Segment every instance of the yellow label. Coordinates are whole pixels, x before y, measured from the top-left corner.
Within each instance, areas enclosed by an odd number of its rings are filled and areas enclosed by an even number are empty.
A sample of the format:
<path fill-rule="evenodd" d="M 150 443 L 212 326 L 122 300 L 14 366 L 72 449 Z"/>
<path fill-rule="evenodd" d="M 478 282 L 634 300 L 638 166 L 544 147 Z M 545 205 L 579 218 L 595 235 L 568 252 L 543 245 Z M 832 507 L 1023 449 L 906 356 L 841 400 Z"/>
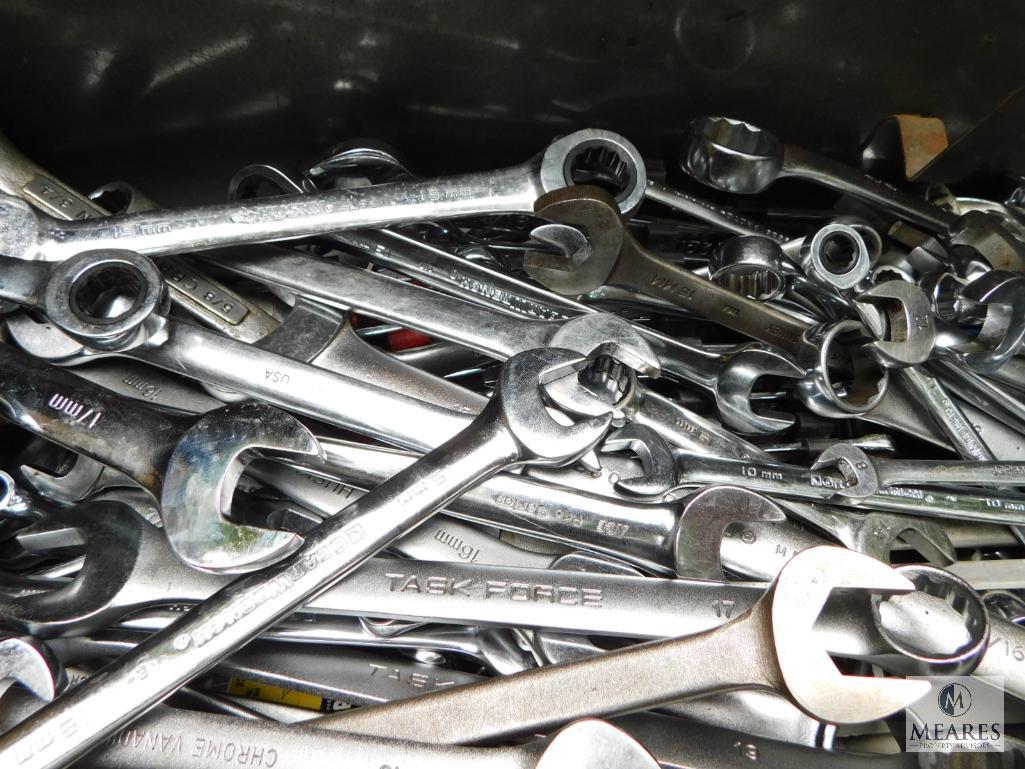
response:
<path fill-rule="evenodd" d="M 239 678 L 231 678 L 228 684 L 228 694 L 298 707 L 320 712 L 331 712 L 347 709 L 348 705 L 344 703 L 299 691 Z"/>

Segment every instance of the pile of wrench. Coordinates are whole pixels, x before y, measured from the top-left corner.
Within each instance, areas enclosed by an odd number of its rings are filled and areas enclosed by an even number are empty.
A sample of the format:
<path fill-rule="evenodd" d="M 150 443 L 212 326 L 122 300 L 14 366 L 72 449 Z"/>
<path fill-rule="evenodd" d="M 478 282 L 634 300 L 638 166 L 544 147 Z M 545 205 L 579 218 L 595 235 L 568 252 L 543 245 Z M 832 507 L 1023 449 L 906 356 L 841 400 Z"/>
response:
<path fill-rule="evenodd" d="M 1025 755 L 1025 560 L 1025 208 L 941 190 L 899 189 L 736 119 L 698 118 L 687 127 L 679 157 L 648 164 L 629 140 L 611 131 L 586 128 L 557 139 L 526 163 L 498 170 L 420 179 L 382 142 L 350 142 L 300 173 L 255 163 L 229 180 L 230 202 L 164 210 L 124 181 L 80 195 L 4 142 L 0 147 L 0 668 L 0 765 L 3 769 L 267 767 L 549 767 L 954 766 L 956 755 L 906 753 L 905 728 L 936 675 L 1002 676 L 1008 753 Z M 775 181 L 801 192 L 815 207 L 777 204 Z"/>

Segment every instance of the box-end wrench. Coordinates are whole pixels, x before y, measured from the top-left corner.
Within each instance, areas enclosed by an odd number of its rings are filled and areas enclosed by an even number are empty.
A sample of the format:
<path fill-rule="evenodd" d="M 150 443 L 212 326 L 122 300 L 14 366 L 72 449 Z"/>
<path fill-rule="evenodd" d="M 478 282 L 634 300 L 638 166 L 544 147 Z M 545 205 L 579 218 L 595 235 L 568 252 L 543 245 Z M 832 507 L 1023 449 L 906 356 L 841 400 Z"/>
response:
<path fill-rule="evenodd" d="M 83 754 L 182 685 L 336 582 L 394 539 L 422 522 L 459 493 L 510 465 L 531 462 L 565 465 L 595 447 L 611 424 L 611 412 L 564 427 L 547 414 L 543 385 L 561 376 L 575 376 L 587 360 L 568 351 L 551 348 L 520 354 L 503 366 L 495 395 L 471 427 L 373 491 L 344 514 L 329 519 L 308 534 L 300 550 L 258 573 L 240 578 L 104 670 L 99 677 L 65 694 L 0 738 L 0 764 L 17 764 L 23 769 L 56 769 Z"/>
<path fill-rule="evenodd" d="M 197 419 L 163 413 L 136 401 L 125 400 L 67 371 L 44 364 L 8 346 L 0 344 L 0 408 L 7 419 L 33 433 L 120 470 L 161 502 L 161 510 L 169 513 L 164 523 L 166 536 L 177 554 L 196 568 L 228 570 L 256 568 L 297 549 L 302 539 L 294 534 L 237 526 L 219 515 L 228 507 L 240 464 L 259 450 L 314 454 L 318 447 L 312 434 L 291 415 L 265 404 L 248 403 L 223 407 Z M 126 450 L 126 436 L 133 436 L 131 450 Z"/>
<path fill-rule="evenodd" d="M 620 135 L 598 129 L 584 129 L 558 139 L 532 160 L 510 168 L 418 181 L 405 181 L 355 189 L 339 189 L 307 195 L 290 195 L 184 209 L 171 209 L 65 223 L 32 211 L 24 201 L 6 196 L 0 202 L 0 253 L 28 260 L 62 261 L 87 250 L 127 248 L 146 255 L 165 255 L 238 244 L 281 240 L 340 230 L 374 227 L 444 218 L 496 213 L 533 213 L 534 201 L 543 193 L 573 184 L 576 167 L 595 155 L 614 155 L 620 183 L 619 206 L 624 213 L 632 213 L 642 202 L 646 177 L 643 161 L 631 143 Z"/>
<path fill-rule="evenodd" d="M 216 280 L 206 275 L 187 259 L 175 256 L 162 261 L 160 267 L 168 281 L 172 301 L 201 322 L 241 341 L 253 342 L 269 333 L 277 324 L 274 318 L 254 303 L 248 301 Z M 76 221 L 109 216 L 107 212 L 96 203 L 59 181 L 24 155 L 0 133 L 0 193 L 21 197 L 55 220 Z"/>
<path fill-rule="evenodd" d="M 920 682 L 841 676 L 810 630 L 833 588 L 866 589 L 875 592 L 898 593 L 912 590 L 912 583 L 878 561 L 843 549 L 824 547 L 804 551 L 790 560 L 766 595 L 751 610 L 719 628 L 700 635 L 643 644 L 572 663 L 542 668 L 468 687 L 437 692 L 402 703 L 372 707 L 326 717 L 316 722 L 322 727 L 382 736 L 399 733 L 424 741 L 471 744 L 543 731 L 591 714 L 620 714 L 717 691 L 747 687 L 771 689 L 782 693 L 813 716 L 837 723 L 865 722 L 897 711 L 928 691 Z M 596 696 L 598 683 L 602 681 L 601 696 Z M 501 701 L 498 711 L 488 704 Z"/>
<path fill-rule="evenodd" d="M 894 217 L 905 220 L 958 243 L 974 245 L 996 269 L 1021 272 L 1025 267 L 1020 245 L 999 220 L 980 212 L 972 212 L 959 216 L 913 196 L 882 181 L 831 159 L 792 145 L 786 145 L 770 132 L 747 122 L 721 117 L 702 117 L 694 120 L 688 128 L 682 155 L 682 167 L 694 178 L 719 190 L 743 194 L 760 193 L 782 176 L 807 179 L 863 201 Z"/>

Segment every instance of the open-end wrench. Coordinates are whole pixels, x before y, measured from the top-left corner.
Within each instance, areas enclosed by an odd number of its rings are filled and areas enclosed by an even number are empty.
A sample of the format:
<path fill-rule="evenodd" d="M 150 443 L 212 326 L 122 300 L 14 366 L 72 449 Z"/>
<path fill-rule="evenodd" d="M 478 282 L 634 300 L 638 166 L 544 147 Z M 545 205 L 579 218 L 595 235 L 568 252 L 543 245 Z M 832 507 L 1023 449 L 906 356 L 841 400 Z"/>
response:
<path fill-rule="evenodd" d="M 36 697 L 43 701 L 51 701 L 68 685 L 68 679 L 62 662 L 48 646 L 32 636 L 14 636 L 0 639 L 0 683 L 10 679 L 15 680 Z"/>
<path fill-rule="evenodd" d="M 17 762 L 22 769 L 56 769 L 84 753 L 185 683 L 333 584 L 394 539 L 420 523 L 467 488 L 510 465 L 529 462 L 567 464 L 594 447 L 608 429 L 613 415 L 595 416 L 566 427 L 547 414 L 543 385 L 561 376 L 575 375 L 587 360 L 569 351 L 552 348 L 515 355 L 503 368 L 495 395 L 470 428 L 368 494 L 344 514 L 329 519 L 308 534 L 300 550 L 259 573 L 239 578 L 130 653 L 104 669 L 100 677 L 74 689 L 0 738 L 0 764 Z"/>
<path fill-rule="evenodd" d="M 460 257 L 435 246 L 401 233 L 383 230 L 332 233 L 327 239 L 359 252 L 375 263 L 402 272 L 427 285 L 510 314 L 540 320 L 559 320 L 597 311 L 592 307 Z M 710 353 L 639 325 L 638 330 L 657 352 L 665 374 L 699 386 L 713 395 L 724 423 L 743 433 L 771 433 L 784 428 L 792 421 L 782 416 L 756 413 L 751 407 L 750 394 L 756 379 L 763 375 L 799 376 L 794 363 L 776 351 L 751 344 L 726 353 Z M 304 188 L 281 170 L 268 166 L 250 166 L 240 171 L 232 181 L 232 191 L 251 177 L 270 180 L 284 191 L 299 192 Z"/>
<path fill-rule="evenodd" d="M 285 412 L 263 404 L 249 403 L 227 406 L 196 419 L 163 413 L 136 401 L 129 401 L 68 372 L 43 364 L 6 345 L 0 344 L 0 406 L 6 419 L 38 435 L 120 470 L 161 502 L 167 539 L 182 559 L 199 568 L 228 571 L 259 567 L 295 550 L 302 541 L 296 534 L 237 526 L 219 515 L 230 508 L 230 498 L 243 463 L 259 450 L 314 454 L 318 451 L 315 438 L 301 423 Z M 135 436 L 131 450 L 126 449 L 127 436 Z"/>
<path fill-rule="evenodd" d="M 700 635 L 639 645 L 572 663 L 547 667 L 473 686 L 433 693 L 400 704 L 378 706 L 325 717 L 316 722 L 322 727 L 378 735 L 402 733 L 409 737 L 437 742 L 471 744 L 549 729 L 590 713 L 619 714 L 720 690 L 748 687 L 778 690 L 815 717 L 838 723 L 868 721 L 898 710 L 926 693 L 920 682 L 842 677 L 809 631 L 833 588 L 865 589 L 893 593 L 911 591 L 912 583 L 878 561 L 849 551 L 829 547 L 806 550 L 790 560 L 766 595 L 751 610 L 719 628 Z M 594 696 L 596 680 L 604 683 L 601 697 Z M 496 701 L 503 703 L 499 710 L 486 705 Z"/>
<path fill-rule="evenodd" d="M 160 500 L 166 536 L 178 557 L 197 568 L 228 571 L 257 568 L 296 550 L 302 539 L 294 534 L 233 524 L 219 515 L 230 509 L 232 493 L 244 462 L 259 450 L 317 454 L 317 440 L 291 415 L 267 405 L 247 403 L 223 407 L 197 418 L 168 414 L 110 393 L 71 373 L 41 363 L 5 345 L 0 345 L 0 403 L 7 418 L 33 433 L 115 468 Z M 131 451 L 125 448 L 126 435 L 139 437 Z"/>
<path fill-rule="evenodd" d="M 998 220 L 980 212 L 970 212 L 960 217 L 848 166 L 804 149 L 785 144 L 769 131 L 743 121 L 720 117 L 696 118 L 688 127 L 682 159 L 683 168 L 697 180 L 722 191 L 746 194 L 761 192 L 782 176 L 807 179 L 863 201 L 890 215 L 923 227 L 956 243 L 965 242 L 975 245 L 996 269 L 1018 271 L 1025 269 L 1025 260 L 1015 239 Z"/>
<path fill-rule="evenodd" d="M 273 317 L 259 307 L 204 273 L 188 260 L 180 257 L 171 257 L 161 262 L 160 267 L 168 282 L 172 301 L 201 322 L 241 341 L 253 342 L 269 333 L 277 324 Z M 25 156 L 0 133 L 0 193 L 21 197 L 55 220 L 78 221 L 109 215 L 98 204 L 62 183 Z"/>
<path fill-rule="evenodd" d="M 848 482 L 834 492 L 840 496 L 863 499 L 876 493 L 879 489 L 901 484 L 937 486 L 954 485 L 1013 486 L 1025 483 L 1025 462 L 984 462 L 929 460 L 909 460 L 871 457 L 865 452 L 850 444 L 838 443 L 822 452 L 812 466 L 812 471 L 828 467 L 837 467 Z"/>
<path fill-rule="evenodd" d="M 364 228 L 451 217 L 496 213 L 533 213 L 534 202 L 542 194 L 574 183 L 575 166 L 593 156 L 609 154 L 615 157 L 620 182 L 619 207 L 627 215 L 636 209 L 643 199 L 646 175 L 642 159 L 629 141 L 613 132 L 587 128 L 556 140 L 541 154 L 523 164 L 494 171 L 418 181 L 407 181 L 355 189 L 339 189 L 307 195 L 291 195 L 185 209 L 137 213 L 102 219 L 64 222 L 33 212 L 25 202 L 9 196 L 0 201 L 0 253 L 28 260 L 62 261 L 87 250 L 127 248 L 146 255 L 174 254 L 228 245 L 289 239 L 338 230 Z"/>
<path fill-rule="evenodd" d="M 185 375 L 249 394 L 309 416 L 409 448 L 424 450 L 432 448 L 467 425 L 473 415 L 403 396 L 387 388 L 351 378 L 271 352 L 264 351 L 168 317 L 160 309 L 163 283 L 150 261 L 130 252 L 88 252 L 60 264 L 48 275 L 46 265 L 16 260 L 16 269 L 0 278 L 0 295 L 16 299 L 30 307 L 42 307 L 47 317 L 64 331 L 90 345 L 73 362 L 105 354 L 128 355 Z M 607 314 L 568 321 L 549 337 L 538 341 L 571 349 L 584 348 L 582 355 L 598 351 L 621 356 L 625 364 L 654 375 L 658 372 L 657 358 L 628 322 Z M 113 320 L 101 317 L 82 300 L 92 287 L 112 278 L 138 291 L 132 298 L 132 308 Z"/>

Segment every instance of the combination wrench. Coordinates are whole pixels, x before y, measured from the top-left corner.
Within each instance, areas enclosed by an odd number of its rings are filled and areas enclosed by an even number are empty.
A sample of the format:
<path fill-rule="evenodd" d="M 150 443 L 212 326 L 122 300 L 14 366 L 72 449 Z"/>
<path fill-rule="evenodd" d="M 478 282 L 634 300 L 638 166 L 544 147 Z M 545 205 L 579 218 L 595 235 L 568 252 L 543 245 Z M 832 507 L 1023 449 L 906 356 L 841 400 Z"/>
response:
<path fill-rule="evenodd" d="M 366 228 L 453 217 L 499 213 L 533 213 L 534 201 L 546 192 L 573 184 L 574 166 L 595 153 L 610 152 L 619 159 L 620 180 L 619 207 L 625 214 L 636 210 L 643 198 L 646 176 L 644 164 L 633 145 L 621 135 L 598 129 L 583 129 L 554 141 L 540 154 L 526 163 L 495 171 L 322 192 L 309 195 L 291 195 L 185 209 L 143 212 L 112 217 L 63 222 L 33 211 L 25 201 L 8 196 L 0 200 L 0 253 L 25 260 L 62 261 L 86 251 L 102 249 L 126 249 L 153 256 L 204 250 L 222 246 L 290 239 L 338 230 Z"/>

